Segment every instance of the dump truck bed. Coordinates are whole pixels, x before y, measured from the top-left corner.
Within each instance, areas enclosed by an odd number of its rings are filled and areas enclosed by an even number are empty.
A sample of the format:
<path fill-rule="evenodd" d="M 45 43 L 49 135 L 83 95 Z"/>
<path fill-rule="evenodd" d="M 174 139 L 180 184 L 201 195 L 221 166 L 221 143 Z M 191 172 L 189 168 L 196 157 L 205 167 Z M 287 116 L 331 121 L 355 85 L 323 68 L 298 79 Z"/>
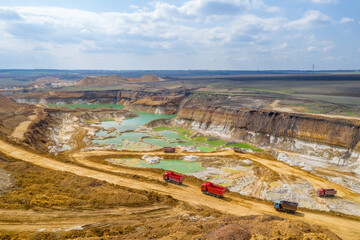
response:
<path fill-rule="evenodd" d="M 335 195 L 337 192 L 335 189 L 324 189 L 325 195 Z"/>
<path fill-rule="evenodd" d="M 184 177 L 184 176 L 176 174 L 172 173 L 174 174 L 169 174 L 168 177 L 169 179 L 174 181 L 181 182 L 183 181 Z"/>
<path fill-rule="evenodd" d="M 283 209 L 290 210 L 297 210 L 298 204 L 298 203 L 286 201 L 280 201 L 281 206 L 282 204 Z"/>
<path fill-rule="evenodd" d="M 208 192 L 222 196 L 226 191 L 226 188 L 224 187 L 218 186 L 211 184 L 212 185 L 208 185 L 207 188 Z"/>

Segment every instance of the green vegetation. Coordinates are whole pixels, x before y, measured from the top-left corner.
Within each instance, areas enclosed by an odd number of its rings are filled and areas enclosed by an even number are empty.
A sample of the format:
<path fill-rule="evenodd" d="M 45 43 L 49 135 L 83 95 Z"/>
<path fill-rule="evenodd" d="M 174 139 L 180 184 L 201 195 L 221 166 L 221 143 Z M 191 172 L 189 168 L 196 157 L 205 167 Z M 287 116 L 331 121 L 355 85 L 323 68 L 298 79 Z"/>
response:
<path fill-rule="evenodd" d="M 106 122 L 115 121 L 113 118 L 102 118 L 101 121 Z"/>
<path fill-rule="evenodd" d="M 124 165 L 132 167 L 154 168 L 161 169 L 175 171 L 181 173 L 192 173 L 198 171 L 204 170 L 200 162 L 191 162 L 180 160 L 163 160 L 159 163 L 154 164 L 150 164 L 146 163 L 146 161 L 134 158 L 130 158 L 132 159 L 108 159 L 107 161 L 111 163 L 116 164 Z"/>
<path fill-rule="evenodd" d="M 269 92 L 279 93 L 284 94 L 293 94 L 294 92 L 295 91 L 289 90 L 278 90 L 264 89 L 260 89 L 246 88 L 242 88 L 244 89 L 256 91 Z"/>
<path fill-rule="evenodd" d="M 152 129 L 154 129 L 154 130 L 158 132 L 161 131 L 168 130 L 172 130 L 172 128 L 168 127 L 157 127 Z"/>
<path fill-rule="evenodd" d="M 204 146 L 200 146 L 196 147 L 197 149 L 203 152 L 211 152 L 216 150 L 213 148 L 208 147 Z"/>
<path fill-rule="evenodd" d="M 178 127 L 173 127 L 175 131 L 176 131 L 180 134 L 184 134 L 185 136 L 190 137 L 192 134 L 192 130 Z"/>
<path fill-rule="evenodd" d="M 225 146 L 232 147 L 236 147 L 241 148 L 254 150 L 252 151 L 256 152 L 262 152 L 263 150 L 259 148 L 257 148 L 249 144 L 245 143 L 238 143 L 234 144 L 230 144 Z"/>

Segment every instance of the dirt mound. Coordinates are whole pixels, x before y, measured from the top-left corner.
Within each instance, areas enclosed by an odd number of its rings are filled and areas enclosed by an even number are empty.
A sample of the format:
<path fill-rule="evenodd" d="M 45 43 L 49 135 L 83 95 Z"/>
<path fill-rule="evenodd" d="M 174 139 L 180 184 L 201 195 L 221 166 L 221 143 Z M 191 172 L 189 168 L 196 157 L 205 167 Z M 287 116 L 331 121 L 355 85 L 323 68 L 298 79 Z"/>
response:
<path fill-rule="evenodd" d="M 251 238 L 251 234 L 247 229 L 242 226 L 238 224 L 229 224 L 216 230 L 212 232 L 207 233 L 202 239 L 230 240 L 250 240 Z"/>
<path fill-rule="evenodd" d="M 138 78 L 132 78 L 131 81 L 134 82 L 152 82 L 163 81 L 163 79 L 158 77 L 159 76 L 153 75 L 143 75 L 142 77 Z"/>
<path fill-rule="evenodd" d="M 341 239 L 330 231 L 315 225 L 310 225 L 301 221 L 287 220 L 279 217 L 268 215 L 262 216 L 231 217 L 226 217 L 222 219 L 222 224 L 213 230 L 206 233 L 199 239 L 204 240 L 241 240 L 254 239 L 255 236 L 258 239 Z"/>
<path fill-rule="evenodd" d="M 143 75 L 142 77 L 138 78 L 127 78 L 117 75 L 109 75 L 107 76 L 92 76 L 86 77 L 80 80 L 77 84 L 77 86 L 93 86 L 112 85 L 116 85 L 126 83 L 152 82 L 161 81 L 163 81 L 164 80 L 154 75 Z"/>

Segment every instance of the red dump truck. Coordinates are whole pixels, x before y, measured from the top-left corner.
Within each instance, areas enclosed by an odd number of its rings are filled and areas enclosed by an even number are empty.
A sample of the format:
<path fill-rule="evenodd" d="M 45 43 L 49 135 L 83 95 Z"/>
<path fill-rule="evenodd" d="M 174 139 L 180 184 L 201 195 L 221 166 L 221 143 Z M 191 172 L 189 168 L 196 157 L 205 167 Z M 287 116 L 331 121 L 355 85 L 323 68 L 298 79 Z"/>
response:
<path fill-rule="evenodd" d="M 321 188 L 317 190 L 317 195 L 320 197 L 334 197 L 337 192 L 335 189 L 325 189 Z"/>
<path fill-rule="evenodd" d="M 181 185 L 184 179 L 184 177 L 185 176 L 176 174 L 172 171 L 171 171 L 164 173 L 163 177 L 166 182 L 168 182 L 176 184 Z"/>
<path fill-rule="evenodd" d="M 276 201 L 274 204 L 274 208 L 278 211 L 286 212 L 291 213 L 295 213 L 297 209 L 298 205 L 298 203 L 286 201 Z"/>
<path fill-rule="evenodd" d="M 177 150 L 173 147 L 164 147 L 163 150 L 165 153 L 175 153 L 175 150 Z"/>
<path fill-rule="evenodd" d="M 210 182 L 205 182 L 207 183 L 203 183 L 201 187 L 201 191 L 205 194 L 207 194 L 216 197 L 221 198 L 226 191 L 226 189 L 225 187 L 217 186 L 213 184 Z"/>

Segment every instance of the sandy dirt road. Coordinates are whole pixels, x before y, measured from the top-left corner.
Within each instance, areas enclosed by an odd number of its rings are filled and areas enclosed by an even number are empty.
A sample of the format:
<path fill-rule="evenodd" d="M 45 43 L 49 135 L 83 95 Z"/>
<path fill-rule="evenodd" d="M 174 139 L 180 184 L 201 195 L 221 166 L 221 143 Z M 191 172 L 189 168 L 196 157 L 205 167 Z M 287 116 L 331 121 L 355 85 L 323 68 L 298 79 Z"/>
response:
<path fill-rule="evenodd" d="M 360 235 L 360 221 L 328 215 L 327 214 L 308 212 L 303 212 L 293 215 L 275 212 L 271 205 L 259 202 L 247 200 L 239 197 L 232 196 L 223 200 L 203 195 L 197 186 L 179 186 L 170 184 L 166 185 L 156 184 L 158 183 L 139 181 L 96 170 L 86 168 L 67 163 L 62 162 L 30 152 L 0 140 L 0 151 L 6 155 L 11 157 L 35 164 L 41 167 L 57 170 L 69 172 L 82 176 L 90 177 L 111 183 L 136 189 L 151 191 L 171 196 L 176 199 L 186 202 L 193 205 L 197 205 L 215 209 L 222 212 L 241 216 L 255 214 L 275 214 L 279 216 L 291 219 L 295 219 L 304 221 L 308 223 L 315 224 L 326 227 L 344 239 L 359 239 Z"/>
<path fill-rule="evenodd" d="M 33 115 L 28 117 L 28 121 L 21 122 L 15 129 L 13 133 L 12 132 L 11 137 L 16 138 L 22 140 L 23 140 L 24 136 L 25 133 L 32 122 L 36 119 L 37 115 Z"/>
<path fill-rule="evenodd" d="M 160 217 L 163 219 L 167 216 L 174 214 L 174 208 L 165 208 L 162 206 L 152 206 L 150 207 L 138 207 L 134 208 L 124 207 L 112 209 L 80 210 L 57 210 L 45 211 L 23 210 L 0 210 L 0 230 L 13 231 L 37 231 L 41 229 L 51 230 L 66 229 L 92 224 L 106 223 L 108 221 L 115 221 L 118 223 L 123 223 L 124 225 L 139 224 L 146 220 L 154 220 Z"/>
<path fill-rule="evenodd" d="M 292 167 L 280 161 L 276 161 L 258 157 L 251 154 L 243 154 L 235 153 L 236 156 L 252 160 L 260 164 L 281 175 L 291 175 L 296 177 L 301 178 L 311 183 L 314 188 L 314 192 L 318 188 L 335 188 L 337 191 L 337 196 L 351 201 L 360 205 L 360 194 L 352 191 L 338 184 L 336 184 L 328 180 L 312 174 L 304 170 L 298 168 Z M 141 153 L 137 152 L 124 152 L 124 153 L 117 151 L 90 151 L 86 152 L 78 152 L 71 156 L 80 162 L 85 163 L 84 160 L 90 157 L 99 156 L 97 157 L 113 155 L 117 157 L 121 158 L 121 155 L 131 156 L 132 155 L 137 156 L 141 156 L 145 154 L 150 155 L 162 156 L 169 155 L 161 151 Z M 234 156 L 234 151 L 230 150 L 213 153 L 176 153 L 176 156 L 196 155 L 205 157 L 210 156 L 229 157 Z M 131 174 L 139 174 L 139 171 L 134 170 Z M 87 165 L 92 164 L 90 161 L 85 162 Z M 141 173 L 144 174 L 151 174 L 149 173 Z"/>

